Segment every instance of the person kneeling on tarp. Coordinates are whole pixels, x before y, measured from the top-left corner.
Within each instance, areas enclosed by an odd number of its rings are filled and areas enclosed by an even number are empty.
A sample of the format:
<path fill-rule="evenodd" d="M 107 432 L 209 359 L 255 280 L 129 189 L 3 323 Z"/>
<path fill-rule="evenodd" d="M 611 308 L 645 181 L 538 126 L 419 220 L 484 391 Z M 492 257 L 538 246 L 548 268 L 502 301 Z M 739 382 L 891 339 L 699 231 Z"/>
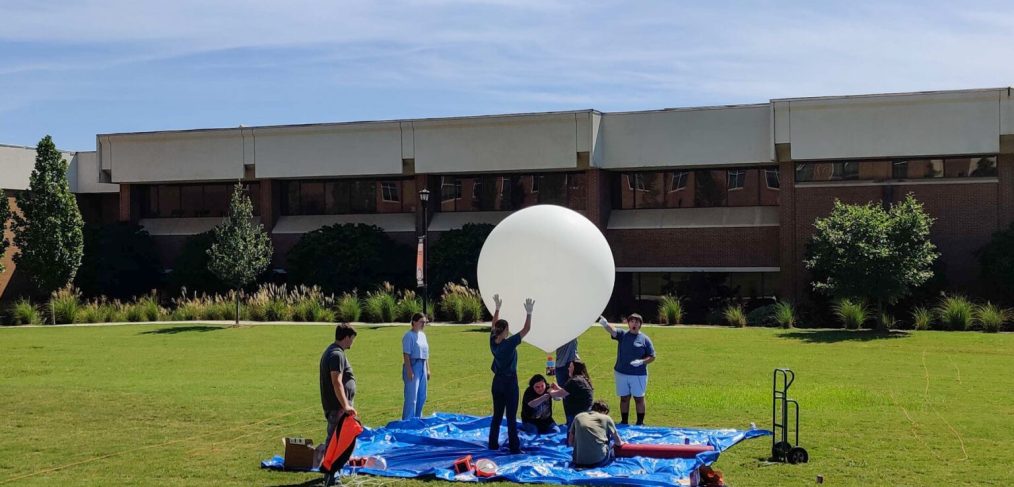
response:
<path fill-rule="evenodd" d="M 583 412 L 576 415 L 568 431 L 568 445 L 573 446 L 573 463 L 575 468 L 595 468 L 605 466 L 613 460 L 613 448 L 610 444 L 611 439 L 617 446 L 624 443 L 617 430 L 615 424 L 609 414 L 609 406 L 602 400 L 595 400 L 591 407 L 591 411 Z"/>

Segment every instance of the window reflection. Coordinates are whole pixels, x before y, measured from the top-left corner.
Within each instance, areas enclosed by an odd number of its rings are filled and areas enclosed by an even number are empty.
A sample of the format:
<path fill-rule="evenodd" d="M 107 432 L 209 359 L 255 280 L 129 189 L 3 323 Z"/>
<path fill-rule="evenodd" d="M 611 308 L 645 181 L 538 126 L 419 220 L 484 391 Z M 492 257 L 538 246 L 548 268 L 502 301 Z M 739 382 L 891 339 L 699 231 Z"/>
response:
<path fill-rule="evenodd" d="M 229 201 L 235 184 L 229 183 L 215 183 L 213 184 L 164 184 L 143 186 L 145 196 L 141 198 L 142 206 L 141 213 L 144 218 L 182 218 L 205 217 L 222 217 L 228 215 Z M 244 187 L 253 206 L 254 215 L 259 215 L 260 202 L 259 184 L 256 182 L 244 183 Z"/>
<path fill-rule="evenodd" d="M 615 196 L 615 203 L 622 209 L 680 208 L 703 207 L 778 205 L 780 181 L 777 168 L 761 168 L 704 169 L 665 171 L 647 171 L 624 173 L 619 176 L 619 194 Z"/>
<path fill-rule="evenodd" d="M 415 211 L 417 197 L 414 180 L 408 179 L 390 179 L 388 180 L 294 180 L 281 182 L 283 196 L 281 211 L 281 215 L 357 214 L 382 213 L 402 213 Z"/>
<path fill-rule="evenodd" d="M 991 177 L 997 176 L 996 156 L 973 156 L 966 157 L 923 159 L 870 160 L 858 161 L 814 162 L 797 163 L 795 178 L 797 182 L 809 182 L 851 180 L 871 181 L 942 178 Z"/>
<path fill-rule="evenodd" d="M 464 211 L 511 211 L 537 204 L 554 204 L 580 210 L 585 209 L 586 194 L 585 173 L 542 173 L 536 174 L 461 176 L 440 176 L 441 200 L 441 211 L 447 212 Z"/>

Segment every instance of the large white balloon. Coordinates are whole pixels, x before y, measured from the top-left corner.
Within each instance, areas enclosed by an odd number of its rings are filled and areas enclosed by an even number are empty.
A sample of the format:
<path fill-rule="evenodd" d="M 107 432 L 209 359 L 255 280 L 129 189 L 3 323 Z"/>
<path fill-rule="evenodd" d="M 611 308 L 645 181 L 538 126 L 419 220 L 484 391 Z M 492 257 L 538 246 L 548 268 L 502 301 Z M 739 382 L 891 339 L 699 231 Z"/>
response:
<path fill-rule="evenodd" d="M 600 230 L 586 218 L 573 210 L 553 205 L 537 205 L 513 213 L 496 226 L 485 242 L 480 254 L 477 269 L 478 286 L 487 309 L 494 311 L 493 294 L 499 294 L 503 302 L 500 318 L 508 320 L 512 334 L 520 331 L 525 321 L 524 300 L 529 297 L 535 300 L 532 328 L 524 340 L 548 353 L 581 334 L 597 319 L 607 304 L 614 286 L 615 268 L 611 249 Z"/>

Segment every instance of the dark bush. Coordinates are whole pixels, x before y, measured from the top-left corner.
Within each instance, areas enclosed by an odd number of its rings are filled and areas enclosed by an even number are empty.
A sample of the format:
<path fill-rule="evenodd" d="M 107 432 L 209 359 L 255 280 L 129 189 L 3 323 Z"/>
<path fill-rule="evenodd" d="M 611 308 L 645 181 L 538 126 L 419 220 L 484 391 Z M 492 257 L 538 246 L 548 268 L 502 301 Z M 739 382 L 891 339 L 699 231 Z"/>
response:
<path fill-rule="evenodd" d="M 994 232 L 989 243 L 979 250 L 977 254 L 981 269 L 981 275 L 992 291 L 992 295 L 1006 302 L 1011 302 L 1011 297 L 1014 293 L 1014 223 L 1006 229 Z"/>
<path fill-rule="evenodd" d="M 107 225 L 87 225 L 84 229 L 84 251 L 81 266 L 78 271 L 74 283 L 80 290 L 84 296 L 91 297 L 105 296 L 112 298 L 127 299 L 148 293 L 161 285 L 162 270 L 152 238 L 140 225 L 126 223 L 115 223 Z"/>
<path fill-rule="evenodd" d="M 458 283 L 465 279 L 471 287 L 477 285 L 476 269 L 481 248 L 494 226 L 489 224 L 465 224 L 462 228 L 445 232 L 440 237 L 430 248 L 429 265 L 430 290 L 440 290 L 448 283 Z"/>
<path fill-rule="evenodd" d="M 181 289 L 186 288 L 188 294 L 224 294 L 229 291 L 229 287 L 208 270 L 208 264 L 209 258 L 207 252 L 215 239 L 211 231 L 191 236 L 185 243 L 179 255 L 173 265 L 172 271 L 169 276 L 169 291 L 171 295 L 179 295 Z"/>
<path fill-rule="evenodd" d="M 288 254 L 288 282 L 320 287 L 327 293 L 344 293 L 359 289 L 375 289 L 386 281 L 398 288 L 414 288 L 414 253 L 412 248 L 395 242 L 377 226 L 362 224 L 343 224 L 326 226 L 304 235 Z"/>

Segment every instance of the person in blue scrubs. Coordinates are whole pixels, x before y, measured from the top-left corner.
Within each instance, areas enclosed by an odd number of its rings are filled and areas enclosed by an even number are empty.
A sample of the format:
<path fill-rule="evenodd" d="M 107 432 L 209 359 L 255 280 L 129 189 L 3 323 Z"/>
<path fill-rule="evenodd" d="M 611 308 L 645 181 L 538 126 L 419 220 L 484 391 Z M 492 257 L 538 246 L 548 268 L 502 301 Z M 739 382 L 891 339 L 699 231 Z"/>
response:
<path fill-rule="evenodd" d="M 421 313 L 416 313 L 412 316 L 411 329 L 405 333 L 402 340 L 403 362 L 404 402 L 402 416 L 402 420 L 421 416 L 427 396 L 427 387 L 430 374 L 429 348 L 426 335 L 423 330 L 428 322 L 427 317 Z"/>
<path fill-rule="evenodd" d="M 518 434 L 517 417 L 519 398 L 519 389 L 517 373 L 517 364 L 518 358 L 517 349 L 522 339 L 530 332 L 534 300 L 527 298 L 524 304 L 526 312 L 526 320 L 521 331 L 514 335 L 510 335 L 508 322 L 498 318 L 502 302 L 499 295 L 494 295 L 495 310 L 489 340 L 490 350 L 493 357 L 491 368 L 494 374 L 491 389 L 493 408 L 489 435 L 488 448 L 492 450 L 499 450 L 500 425 L 506 412 L 508 433 L 508 445 L 511 453 L 516 454 L 521 452 Z"/>

